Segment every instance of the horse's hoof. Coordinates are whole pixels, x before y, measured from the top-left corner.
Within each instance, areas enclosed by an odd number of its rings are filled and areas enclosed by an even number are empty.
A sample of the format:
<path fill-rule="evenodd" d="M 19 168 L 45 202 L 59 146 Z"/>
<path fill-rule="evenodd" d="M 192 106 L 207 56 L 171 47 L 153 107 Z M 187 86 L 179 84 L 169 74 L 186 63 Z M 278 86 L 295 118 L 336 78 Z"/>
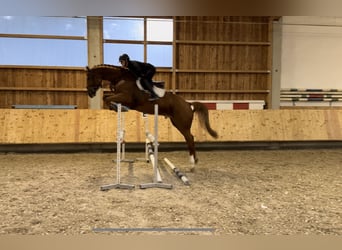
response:
<path fill-rule="evenodd" d="M 117 113 L 118 109 L 118 104 L 113 102 L 111 102 L 109 106 L 109 109 L 112 110 L 116 111 Z M 129 108 L 123 105 L 121 105 L 121 112 L 128 112 L 129 110 Z"/>
<path fill-rule="evenodd" d="M 121 107 L 121 111 L 124 112 L 128 112 L 129 110 L 130 109 L 126 106 L 122 105 Z"/>
<path fill-rule="evenodd" d="M 113 110 L 117 112 L 118 111 L 118 107 L 116 103 L 112 103 L 112 101 L 109 106 L 109 109 L 112 110 Z"/>
<path fill-rule="evenodd" d="M 192 165 L 193 165 L 197 164 L 198 160 L 197 156 L 195 159 L 194 155 L 190 155 L 190 156 L 189 160 Z"/>

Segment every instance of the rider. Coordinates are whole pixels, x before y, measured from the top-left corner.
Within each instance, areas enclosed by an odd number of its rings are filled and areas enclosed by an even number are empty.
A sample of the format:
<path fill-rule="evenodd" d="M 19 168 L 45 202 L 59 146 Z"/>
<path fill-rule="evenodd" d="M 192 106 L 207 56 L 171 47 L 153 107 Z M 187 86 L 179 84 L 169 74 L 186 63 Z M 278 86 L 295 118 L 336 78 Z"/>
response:
<path fill-rule="evenodd" d="M 156 71 L 155 67 L 151 64 L 138 61 L 130 60 L 129 56 L 126 54 L 122 54 L 119 58 L 120 64 L 121 62 L 122 67 L 129 69 L 130 71 L 134 73 L 137 78 L 141 77 L 141 84 L 143 85 L 144 89 L 146 89 L 150 92 L 151 96 L 149 100 L 154 100 L 160 98 L 154 93 L 153 88 L 153 83 L 152 78 L 154 75 Z"/>

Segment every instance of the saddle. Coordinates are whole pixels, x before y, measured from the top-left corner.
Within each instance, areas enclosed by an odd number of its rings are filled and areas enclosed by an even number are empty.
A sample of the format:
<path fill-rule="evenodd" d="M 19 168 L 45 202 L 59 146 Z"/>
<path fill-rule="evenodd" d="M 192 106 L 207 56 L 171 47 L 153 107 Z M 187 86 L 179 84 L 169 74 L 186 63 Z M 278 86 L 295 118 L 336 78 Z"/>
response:
<path fill-rule="evenodd" d="M 153 92 L 160 98 L 164 96 L 166 91 L 165 90 L 165 82 L 161 81 L 153 81 Z M 140 81 L 141 81 L 141 78 L 139 78 L 136 80 L 136 84 L 137 86 L 140 90 L 148 92 L 143 86 Z"/>

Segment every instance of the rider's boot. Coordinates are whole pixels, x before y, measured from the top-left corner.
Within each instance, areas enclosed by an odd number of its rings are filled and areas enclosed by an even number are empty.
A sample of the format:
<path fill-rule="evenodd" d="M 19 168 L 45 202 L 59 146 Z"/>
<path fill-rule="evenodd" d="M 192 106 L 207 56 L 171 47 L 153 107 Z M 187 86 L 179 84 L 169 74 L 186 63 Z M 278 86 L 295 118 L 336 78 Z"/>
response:
<path fill-rule="evenodd" d="M 146 79 L 142 79 L 144 87 L 145 88 L 150 92 L 150 96 L 149 100 L 152 101 L 160 98 L 155 94 L 155 92 L 153 90 L 153 83 L 150 81 Z"/>

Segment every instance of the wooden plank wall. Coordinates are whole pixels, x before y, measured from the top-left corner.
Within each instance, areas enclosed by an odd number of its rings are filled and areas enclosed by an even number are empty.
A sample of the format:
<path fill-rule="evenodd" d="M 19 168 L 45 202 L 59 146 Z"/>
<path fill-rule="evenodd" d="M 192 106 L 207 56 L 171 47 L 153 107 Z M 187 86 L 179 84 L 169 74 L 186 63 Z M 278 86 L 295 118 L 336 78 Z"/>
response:
<path fill-rule="evenodd" d="M 271 77 L 272 35 L 272 17 L 197 17 L 193 17 L 179 17 L 175 18 L 176 26 L 176 39 L 175 43 L 176 55 L 174 66 L 176 73 L 175 86 L 173 87 L 187 99 L 210 100 L 264 100 L 269 108 L 271 95 Z"/>
<path fill-rule="evenodd" d="M 11 106 L 16 104 L 39 105 L 76 105 L 80 109 L 84 109 L 88 108 L 88 98 L 86 90 L 86 74 L 82 68 L 71 69 L 73 68 L 29 67 L 6 67 L 2 66 L 0 69 L 0 108 L 11 108 Z M 172 75 L 168 72 L 158 72 L 155 77 L 155 81 L 164 81 L 167 89 L 169 89 L 172 81 L 171 79 Z"/>
<path fill-rule="evenodd" d="M 76 105 L 80 108 L 88 108 L 88 99 L 86 89 L 86 75 L 84 69 L 80 68 L 73 69 L 69 68 L 34 67 L 0 67 L 0 108 L 11 108 L 11 105 L 17 104 L 40 105 Z"/>
<path fill-rule="evenodd" d="M 210 110 L 210 121 L 213 128 L 220 134 L 217 140 L 210 137 L 201 127 L 196 117 L 193 123 L 192 130 L 196 141 L 209 142 L 218 142 L 241 141 L 245 142 L 262 141 L 315 141 L 320 140 L 325 141 L 342 140 L 342 110 L 333 110 L 214 110 Z M 107 110 L 34 110 L 0 109 L 0 144 L 41 143 L 91 143 L 116 142 L 116 129 L 117 121 L 115 112 Z M 145 142 L 145 136 L 144 122 L 141 113 L 131 111 L 124 113 L 125 121 L 125 141 L 130 142 Z M 171 124 L 169 120 L 160 115 L 159 120 L 159 142 L 184 142 L 183 137 Z M 153 133 L 153 116 L 149 116 L 149 128 Z"/>

